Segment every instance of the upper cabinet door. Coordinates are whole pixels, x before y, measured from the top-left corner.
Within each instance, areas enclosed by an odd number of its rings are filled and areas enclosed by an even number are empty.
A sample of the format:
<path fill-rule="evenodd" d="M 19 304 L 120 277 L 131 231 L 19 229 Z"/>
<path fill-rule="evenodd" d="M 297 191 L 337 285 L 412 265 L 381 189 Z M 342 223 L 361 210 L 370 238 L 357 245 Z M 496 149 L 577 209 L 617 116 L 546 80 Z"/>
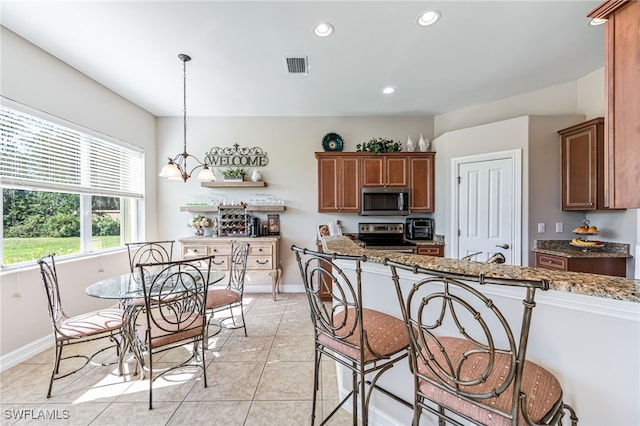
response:
<path fill-rule="evenodd" d="M 408 172 L 408 158 L 406 154 L 398 155 L 389 155 L 379 154 L 377 155 L 368 155 L 362 156 L 362 181 L 364 187 L 378 187 L 382 186 L 389 187 L 409 187 Z"/>
<path fill-rule="evenodd" d="M 318 211 L 332 213 L 359 213 L 360 209 L 360 166 L 359 157 L 355 156 L 347 156 L 340 154 L 329 155 L 315 154 L 318 158 Z"/>
<path fill-rule="evenodd" d="M 412 213 L 419 213 L 432 212 L 435 210 L 434 201 L 435 196 L 434 165 L 435 153 L 430 153 L 417 156 L 413 156 L 409 157 L 410 165 L 410 179 L 409 179 L 411 191 L 410 200 Z"/>
<path fill-rule="evenodd" d="M 640 192 L 636 189 L 640 178 L 640 127 L 638 118 L 640 114 L 640 1 L 610 0 L 604 2 L 590 13 L 589 17 L 607 19 L 605 31 L 605 119 L 606 125 L 604 149 L 605 166 L 605 191 L 608 208 L 640 208 Z"/>
<path fill-rule="evenodd" d="M 562 154 L 562 210 L 593 210 L 604 207 L 603 172 L 603 118 L 598 118 L 558 131 L 561 136 Z"/>

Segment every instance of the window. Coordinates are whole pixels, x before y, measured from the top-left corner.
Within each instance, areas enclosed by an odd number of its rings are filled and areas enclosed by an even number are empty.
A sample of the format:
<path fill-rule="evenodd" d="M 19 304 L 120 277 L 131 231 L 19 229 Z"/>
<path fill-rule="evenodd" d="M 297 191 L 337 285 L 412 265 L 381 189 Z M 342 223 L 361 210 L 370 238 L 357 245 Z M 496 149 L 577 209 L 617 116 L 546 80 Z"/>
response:
<path fill-rule="evenodd" d="M 137 206 L 143 195 L 143 154 L 141 150 L 96 133 L 34 111 L 28 111 L 23 107 L 10 107 L 3 104 L 0 108 L 0 182 L 2 189 L 2 240 L 0 247 L 2 254 L 2 268 L 32 261 L 52 252 L 58 255 L 81 255 L 121 247 L 125 242 L 132 241 L 137 229 Z"/>

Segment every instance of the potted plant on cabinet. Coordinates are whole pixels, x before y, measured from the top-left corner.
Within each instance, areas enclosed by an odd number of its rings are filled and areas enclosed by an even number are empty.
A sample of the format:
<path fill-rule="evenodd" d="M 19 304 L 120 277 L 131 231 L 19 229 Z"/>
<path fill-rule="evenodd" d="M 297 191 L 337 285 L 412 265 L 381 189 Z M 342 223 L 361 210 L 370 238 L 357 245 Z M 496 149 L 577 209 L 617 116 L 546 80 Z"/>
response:
<path fill-rule="evenodd" d="M 398 142 L 392 140 L 381 138 L 374 138 L 367 142 L 356 145 L 356 151 L 372 152 L 370 153 L 375 154 L 390 152 L 397 152 L 402 150 L 402 145 Z"/>

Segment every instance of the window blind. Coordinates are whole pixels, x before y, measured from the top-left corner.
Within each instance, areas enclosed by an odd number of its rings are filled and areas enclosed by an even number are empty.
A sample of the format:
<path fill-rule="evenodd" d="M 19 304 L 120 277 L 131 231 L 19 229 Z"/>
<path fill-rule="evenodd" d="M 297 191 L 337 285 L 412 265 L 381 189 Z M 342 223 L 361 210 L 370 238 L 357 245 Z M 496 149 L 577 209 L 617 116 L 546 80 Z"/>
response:
<path fill-rule="evenodd" d="M 29 189 L 40 189 L 96 195 L 143 198 L 143 152 L 84 132 L 10 108 L 0 104 L 0 142 L 1 146 L 0 159 L 0 183 L 11 187 Z"/>

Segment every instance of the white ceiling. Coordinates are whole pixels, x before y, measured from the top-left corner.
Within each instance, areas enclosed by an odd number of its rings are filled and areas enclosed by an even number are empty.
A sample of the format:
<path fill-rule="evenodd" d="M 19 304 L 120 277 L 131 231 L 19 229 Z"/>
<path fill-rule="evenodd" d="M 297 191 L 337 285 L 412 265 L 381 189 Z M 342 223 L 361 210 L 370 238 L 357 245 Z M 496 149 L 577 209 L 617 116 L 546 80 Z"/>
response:
<path fill-rule="evenodd" d="M 187 53 L 194 59 L 187 64 L 187 111 L 190 116 L 351 116 L 376 115 L 434 115 L 578 79 L 604 65 L 604 27 L 587 27 L 587 13 L 600 4 L 600 0 L 528 1 L 202 1 L 121 1 L 0 1 L 1 24 L 156 116 L 182 116 L 182 65 L 177 53 Z M 309 56 L 309 75 L 288 75 L 283 56 Z M 417 14 L 428 9 L 438 9 L 443 16 L 435 26 L 422 28 L 416 25 Z M 330 38 L 317 38 L 311 28 L 320 21 L 330 21 L 336 29 Z M 393 95 L 381 95 L 381 89 L 390 84 L 398 89 Z"/>

